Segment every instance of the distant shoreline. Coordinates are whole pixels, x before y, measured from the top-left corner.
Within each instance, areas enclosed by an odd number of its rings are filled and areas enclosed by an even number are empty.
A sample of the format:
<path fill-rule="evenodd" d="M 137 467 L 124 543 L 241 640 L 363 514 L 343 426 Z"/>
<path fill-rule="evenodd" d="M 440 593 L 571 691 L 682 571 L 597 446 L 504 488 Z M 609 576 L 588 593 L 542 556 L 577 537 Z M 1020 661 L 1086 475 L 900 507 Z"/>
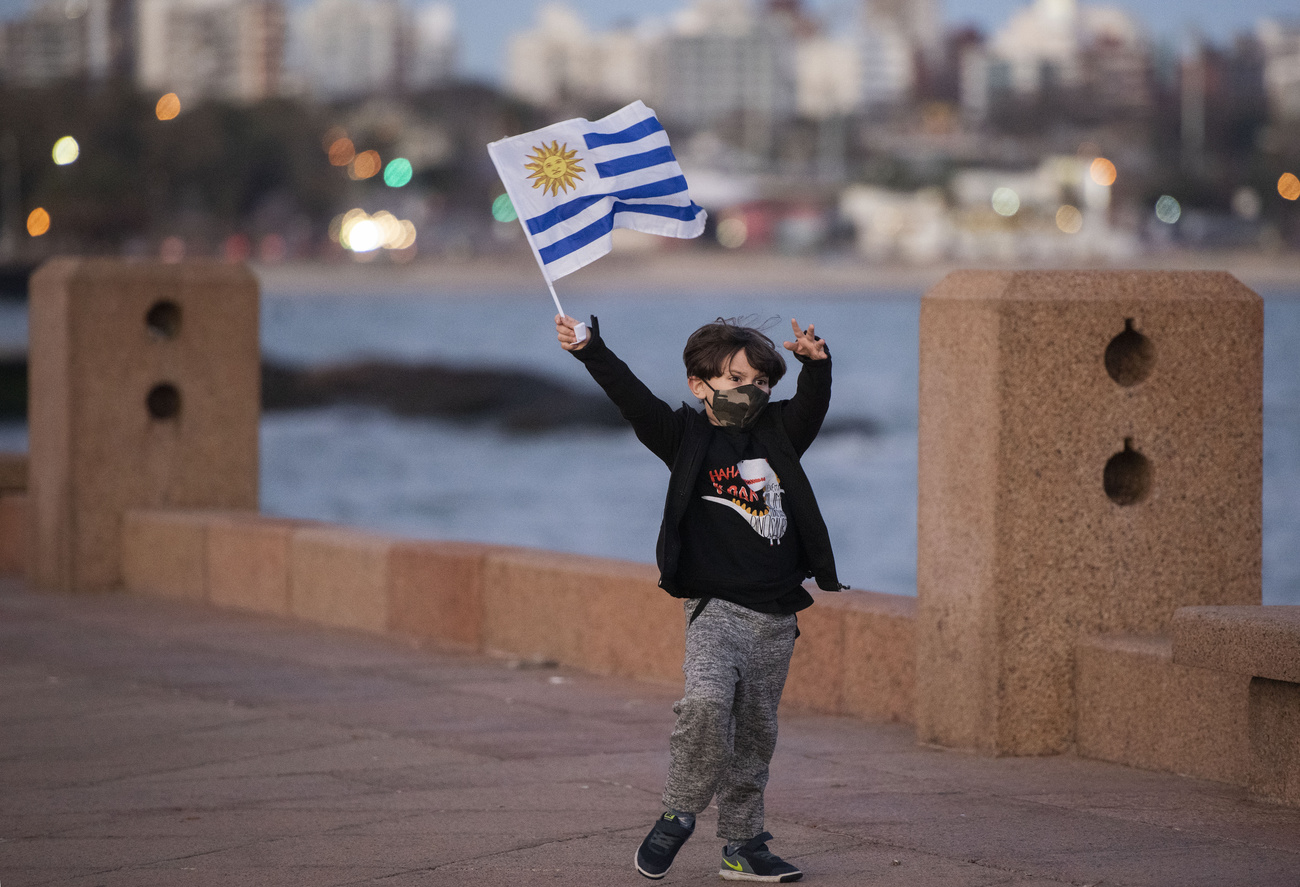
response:
<path fill-rule="evenodd" d="M 785 291 L 794 296 L 877 296 L 920 295 L 952 271 L 976 267 L 992 270 L 1019 270 L 1046 266 L 997 266 L 950 263 L 929 266 L 877 265 L 853 256 L 816 257 L 736 252 L 729 253 L 670 249 L 649 253 L 611 254 L 556 283 L 558 293 L 625 295 L 764 292 Z M 545 283 L 530 256 L 507 255 L 460 260 L 418 260 L 408 265 L 304 262 L 252 266 L 265 293 L 287 296 L 386 294 L 425 295 L 433 297 L 516 294 L 534 290 L 546 295 Z M 1238 252 L 1193 253 L 1181 252 L 1149 256 L 1123 264 L 1092 266 L 1088 270 L 1227 270 L 1252 289 L 1264 292 L 1293 292 L 1300 297 L 1300 255 L 1265 256 Z"/>

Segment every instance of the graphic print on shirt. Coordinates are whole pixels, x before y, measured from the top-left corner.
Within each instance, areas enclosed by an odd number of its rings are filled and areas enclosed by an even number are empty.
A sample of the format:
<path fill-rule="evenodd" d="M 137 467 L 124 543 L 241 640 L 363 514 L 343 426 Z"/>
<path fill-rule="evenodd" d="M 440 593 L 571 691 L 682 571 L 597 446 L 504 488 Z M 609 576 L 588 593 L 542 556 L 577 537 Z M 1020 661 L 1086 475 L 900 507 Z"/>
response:
<path fill-rule="evenodd" d="M 718 503 L 731 508 L 747 520 L 751 527 L 771 545 L 779 544 L 786 531 L 788 522 L 782 506 L 782 489 L 779 479 L 765 458 L 742 460 L 737 465 L 708 471 L 708 476 L 718 496 L 703 496 L 704 500 Z"/>

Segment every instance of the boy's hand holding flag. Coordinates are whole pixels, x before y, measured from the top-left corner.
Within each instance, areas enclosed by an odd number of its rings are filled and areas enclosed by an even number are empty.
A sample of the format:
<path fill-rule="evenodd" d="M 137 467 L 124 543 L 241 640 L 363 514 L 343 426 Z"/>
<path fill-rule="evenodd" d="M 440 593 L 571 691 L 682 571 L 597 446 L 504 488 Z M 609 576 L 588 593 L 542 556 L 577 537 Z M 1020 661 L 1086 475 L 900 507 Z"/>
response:
<path fill-rule="evenodd" d="M 689 198 L 686 182 L 660 122 L 640 100 L 596 122 L 578 118 L 488 144 L 488 150 L 523 227 L 560 314 L 564 315 L 552 282 L 611 252 L 613 228 L 619 227 L 665 236 L 692 238 L 702 234 L 707 214 Z"/>

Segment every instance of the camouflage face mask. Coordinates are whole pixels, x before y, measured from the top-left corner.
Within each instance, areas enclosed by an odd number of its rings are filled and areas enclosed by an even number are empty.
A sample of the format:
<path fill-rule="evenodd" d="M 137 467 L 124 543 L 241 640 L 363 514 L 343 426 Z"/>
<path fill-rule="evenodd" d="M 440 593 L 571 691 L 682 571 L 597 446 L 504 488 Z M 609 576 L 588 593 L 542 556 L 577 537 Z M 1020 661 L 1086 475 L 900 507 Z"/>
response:
<path fill-rule="evenodd" d="M 722 427 L 733 427 L 745 430 L 751 427 L 768 403 L 769 393 L 752 384 L 743 385 L 733 389 L 716 390 L 705 381 L 706 386 L 714 393 L 710 404 L 714 416 Z"/>

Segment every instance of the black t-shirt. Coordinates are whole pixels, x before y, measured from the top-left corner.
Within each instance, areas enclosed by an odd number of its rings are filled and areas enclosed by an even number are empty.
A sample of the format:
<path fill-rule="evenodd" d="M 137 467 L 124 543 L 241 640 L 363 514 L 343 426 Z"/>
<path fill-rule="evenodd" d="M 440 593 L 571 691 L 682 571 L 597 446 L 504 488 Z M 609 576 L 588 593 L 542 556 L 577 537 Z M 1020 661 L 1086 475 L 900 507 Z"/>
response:
<path fill-rule="evenodd" d="M 784 506 L 784 491 L 761 446 L 747 432 L 715 427 L 681 527 L 682 549 L 678 573 L 679 586 L 693 596 L 722 598 L 764 613 L 793 613 L 810 605 L 813 599 L 803 587 L 798 530 Z"/>

